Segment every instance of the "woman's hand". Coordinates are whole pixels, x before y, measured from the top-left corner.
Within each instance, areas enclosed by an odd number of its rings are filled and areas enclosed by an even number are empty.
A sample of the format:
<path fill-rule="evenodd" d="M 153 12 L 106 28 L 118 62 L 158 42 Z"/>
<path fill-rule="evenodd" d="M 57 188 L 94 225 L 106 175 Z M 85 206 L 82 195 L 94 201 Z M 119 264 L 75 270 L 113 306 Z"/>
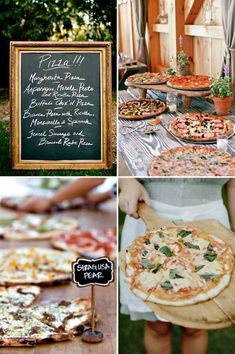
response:
<path fill-rule="evenodd" d="M 17 209 L 20 211 L 27 212 L 38 213 L 50 210 L 51 208 L 51 203 L 49 198 L 45 197 L 40 197 L 40 196 L 38 197 L 33 197 L 23 204 Z"/>
<path fill-rule="evenodd" d="M 139 218 L 137 211 L 138 203 L 139 202 L 144 202 L 148 205 L 150 205 L 150 199 L 147 192 L 143 186 L 136 179 L 132 178 L 124 178 L 126 179 L 121 179 L 119 185 L 121 189 L 121 191 L 119 197 L 119 205 L 122 211 L 123 211 L 130 216 L 135 218 Z"/>

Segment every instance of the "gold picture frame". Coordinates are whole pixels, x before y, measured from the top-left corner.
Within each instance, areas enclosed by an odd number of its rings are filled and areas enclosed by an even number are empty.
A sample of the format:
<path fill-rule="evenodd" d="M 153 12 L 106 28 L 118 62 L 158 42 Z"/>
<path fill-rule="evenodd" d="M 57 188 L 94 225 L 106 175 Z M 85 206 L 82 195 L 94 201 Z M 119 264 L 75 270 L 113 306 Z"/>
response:
<path fill-rule="evenodd" d="M 13 169 L 21 169 L 30 170 L 43 169 L 47 170 L 60 169 L 60 170 L 67 169 L 75 170 L 92 169 L 109 169 L 112 165 L 112 110 L 111 106 L 112 98 L 111 75 L 111 42 L 105 42 L 33 42 L 29 41 L 23 42 L 11 42 L 10 49 L 10 97 L 11 131 L 11 163 Z M 21 156 L 21 91 L 21 81 L 20 56 L 22 52 L 27 53 L 40 53 L 53 52 L 58 53 L 59 51 L 64 52 L 100 53 L 100 79 L 101 135 L 101 160 L 23 160 Z"/>

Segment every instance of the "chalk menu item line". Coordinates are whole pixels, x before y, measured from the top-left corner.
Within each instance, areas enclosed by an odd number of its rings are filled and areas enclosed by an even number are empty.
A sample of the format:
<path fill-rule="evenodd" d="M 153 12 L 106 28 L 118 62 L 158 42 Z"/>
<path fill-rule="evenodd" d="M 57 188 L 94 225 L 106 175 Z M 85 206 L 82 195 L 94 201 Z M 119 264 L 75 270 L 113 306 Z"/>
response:
<path fill-rule="evenodd" d="M 10 101 L 11 111 L 11 156 L 13 169 L 97 169 L 110 168 L 112 163 L 112 152 L 111 121 L 112 117 L 111 104 L 111 44 L 106 42 L 11 42 L 11 74 L 10 87 L 11 97 Z"/>

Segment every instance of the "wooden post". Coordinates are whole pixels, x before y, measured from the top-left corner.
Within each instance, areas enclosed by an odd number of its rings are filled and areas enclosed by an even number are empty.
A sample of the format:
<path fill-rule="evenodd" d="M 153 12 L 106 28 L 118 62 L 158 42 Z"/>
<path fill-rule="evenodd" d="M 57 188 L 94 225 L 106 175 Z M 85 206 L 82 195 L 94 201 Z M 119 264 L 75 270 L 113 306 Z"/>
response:
<path fill-rule="evenodd" d="M 96 332 L 95 331 L 95 286 L 93 285 L 91 285 L 91 312 L 92 310 L 91 327 L 92 333 Z"/>
<path fill-rule="evenodd" d="M 156 24 L 158 15 L 159 13 L 159 1 L 157 0 L 148 0 L 148 19 L 149 39 L 149 56 L 150 60 L 149 64 L 151 73 L 152 72 L 157 72 L 158 70 L 158 66 L 161 62 L 160 41 L 160 35 L 153 30 L 153 25 Z"/>
<path fill-rule="evenodd" d="M 180 50 L 179 38 L 182 34 L 184 40 L 183 45 L 183 49 L 188 56 L 193 57 L 193 47 L 192 38 L 185 35 L 184 28 L 184 0 L 168 0 L 167 5 L 168 3 L 168 19 L 169 41 L 169 59 L 171 59 L 174 66 L 176 66 L 177 59 L 177 55 Z"/>

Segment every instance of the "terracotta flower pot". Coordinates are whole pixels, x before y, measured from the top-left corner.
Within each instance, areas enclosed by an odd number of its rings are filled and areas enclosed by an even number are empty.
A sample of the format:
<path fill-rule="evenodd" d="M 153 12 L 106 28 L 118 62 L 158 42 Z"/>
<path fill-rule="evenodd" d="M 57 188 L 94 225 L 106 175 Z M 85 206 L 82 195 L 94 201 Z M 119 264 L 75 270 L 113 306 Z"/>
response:
<path fill-rule="evenodd" d="M 217 96 L 213 96 L 214 106 L 215 104 L 215 110 L 217 114 L 217 115 L 221 115 L 223 116 L 228 115 L 232 104 L 233 98 L 233 96 L 232 95 L 225 98 L 224 99 Z"/>

